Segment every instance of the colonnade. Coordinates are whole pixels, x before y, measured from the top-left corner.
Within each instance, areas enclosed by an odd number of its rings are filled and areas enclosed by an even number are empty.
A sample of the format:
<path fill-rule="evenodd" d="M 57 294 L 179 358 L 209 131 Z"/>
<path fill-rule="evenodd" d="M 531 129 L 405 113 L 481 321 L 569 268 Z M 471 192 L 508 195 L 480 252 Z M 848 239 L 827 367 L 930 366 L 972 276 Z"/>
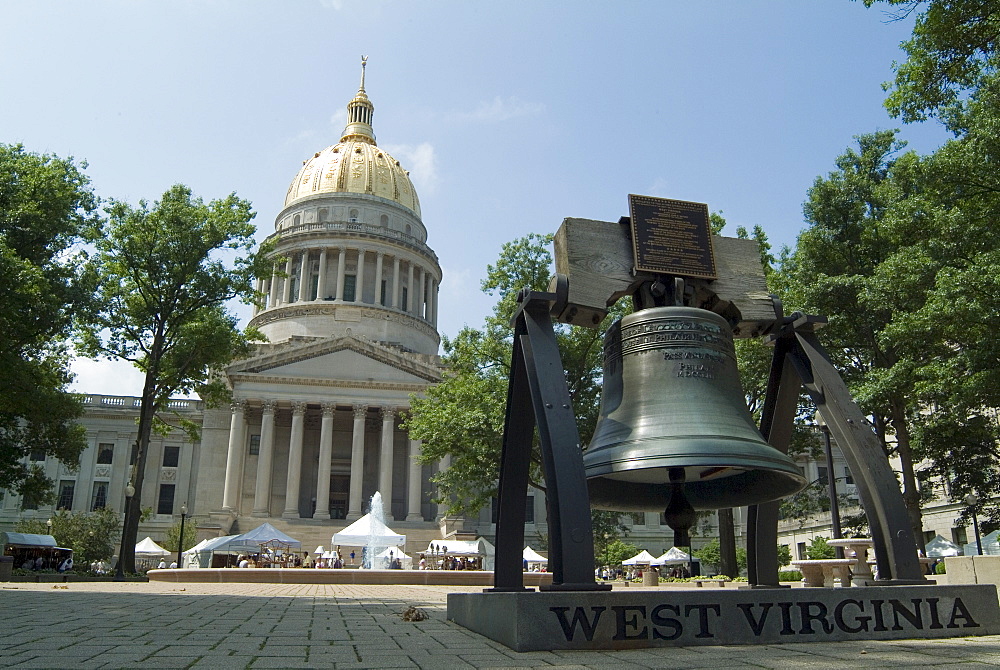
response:
<path fill-rule="evenodd" d="M 437 321 L 439 280 L 429 271 L 420 265 L 397 255 L 387 254 L 380 250 L 371 251 L 361 246 L 330 246 L 290 253 L 283 268 L 275 265 L 272 277 L 258 279 L 256 289 L 265 296 L 264 309 L 297 302 L 322 301 L 348 302 L 381 305 L 405 312 L 426 321 L 436 327 Z M 356 262 L 354 278 L 354 297 L 346 295 L 348 251 Z M 366 273 L 374 271 L 374 302 L 363 300 Z M 329 288 L 331 277 L 331 250 L 336 254 L 336 274 L 333 290 Z M 313 277 L 316 277 L 316 295 L 312 295 Z M 386 281 L 385 296 L 382 295 L 382 281 Z M 293 281 L 298 278 L 297 288 L 293 293 Z M 369 259 L 373 254 L 374 267 Z M 387 269 L 391 260 L 391 272 Z M 315 268 L 312 262 L 317 257 Z M 255 314 L 262 310 L 258 307 Z"/>
<path fill-rule="evenodd" d="M 271 517 L 270 499 L 275 449 L 275 416 L 279 405 L 274 399 L 260 400 L 261 416 L 259 448 L 251 516 Z M 223 510 L 238 513 L 241 493 L 248 425 L 246 419 L 249 403 L 244 399 L 233 401 L 223 496 Z M 291 404 L 291 426 L 288 448 L 285 506 L 281 514 L 282 518 L 300 518 L 299 503 L 307 403 L 294 400 Z M 333 403 L 321 403 L 321 416 L 314 519 L 329 519 L 331 466 L 333 450 L 334 414 L 338 406 Z M 356 404 L 351 407 L 353 416 L 347 520 L 353 520 L 363 515 L 362 485 L 365 457 L 365 423 L 369 409 L 368 405 Z M 395 419 L 401 408 L 390 406 L 379 406 L 381 423 L 378 488 L 383 498 L 387 520 L 393 520 L 391 512 Z M 421 465 L 417 460 L 421 444 L 419 440 L 409 439 L 408 445 L 406 521 L 423 521 L 421 510 Z"/>

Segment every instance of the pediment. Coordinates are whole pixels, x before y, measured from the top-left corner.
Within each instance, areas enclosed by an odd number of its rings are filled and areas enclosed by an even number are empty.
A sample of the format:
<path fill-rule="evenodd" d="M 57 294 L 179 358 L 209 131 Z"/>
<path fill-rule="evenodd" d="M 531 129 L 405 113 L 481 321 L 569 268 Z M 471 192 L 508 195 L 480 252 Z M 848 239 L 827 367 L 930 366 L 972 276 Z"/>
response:
<path fill-rule="evenodd" d="M 348 382 L 380 382 L 398 384 L 424 384 L 440 381 L 440 369 L 425 357 L 397 350 L 380 344 L 348 336 L 280 346 L 268 352 L 234 364 L 227 369 L 228 375 L 253 375 L 308 380 L 336 380 Z"/>

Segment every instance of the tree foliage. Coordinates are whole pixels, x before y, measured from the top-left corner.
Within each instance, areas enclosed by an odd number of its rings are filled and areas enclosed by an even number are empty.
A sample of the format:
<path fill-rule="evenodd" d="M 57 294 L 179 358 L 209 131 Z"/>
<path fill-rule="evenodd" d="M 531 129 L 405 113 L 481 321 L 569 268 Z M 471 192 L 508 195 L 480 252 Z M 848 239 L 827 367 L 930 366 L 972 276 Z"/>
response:
<path fill-rule="evenodd" d="M 140 513 L 139 506 L 147 448 L 152 430 L 178 424 L 191 432 L 196 426 L 185 424 L 169 412 L 168 401 L 173 394 L 197 392 L 210 406 L 228 398 L 224 381 L 210 372 L 248 353 L 259 333 L 239 331 L 235 317 L 226 310 L 226 302 L 237 298 L 249 303 L 254 299 L 253 278 L 269 270 L 261 252 L 255 255 L 251 204 L 232 195 L 206 204 L 183 185 L 174 185 L 152 206 L 142 200 L 136 207 L 114 199 L 107 208 L 108 223 L 97 232 L 96 249 L 87 269 L 98 285 L 98 302 L 79 331 L 79 349 L 91 355 L 128 360 L 145 373 L 131 482 L 136 491 L 127 504 L 121 559 L 126 571 L 134 571 L 134 547 Z"/>
<path fill-rule="evenodd" d="M 821 536 L 817 536 L 812 539 L 810 544 L 806 549 L 807 556 L 809 560 L 828 559 L 836 558 L 836 549 L 828 544 L 827 538 Z"/>
<path fill-rule="evenodd" d="M 636 555 L 641 551 L 637 546 L 620 539 L 616 539 L 602 546 L 601 552 L 596 553 L 595 560 L 599 561 L 602 565 L 613 566 L 620 566 L 623 561 Z"/>
<path fill-rule="evenodd" d="M 86 445 L 84 431 L 75 421 L 83 412 L 80 399 L 66 391 L 71 378 L 66 340 L 74 313 L 86 303 L 90 292 L 80 273 L 81 257 L 77 245 L 88 228 L 98 220 L 98 203 L 86 176 L 72 160 L 27 152 L 21 145 L 0 145 L 0 274 L 5 288 L 0 296 L 0 376 L 3 380 L 3 391 L 0 395 L 0 489 L 16 490 L 35 503 L 51 502 L 53 485 L 38 466 L 26 464 L 28 454 L 36 450 L 73 467 Z"/>
<path fill-rule="evenodd" d="M 114 509 L 107 507 L 90 512 L 74 512 L 59 510 L 49 519 L 52 521 L 51 534 L 45 519 L 26 519 L 15 523 L 15 531 L 29 533 L 50 534 L 54 537 L 58 546 L 70 548 L 74 550 L 74 562 L 80 568 L 94 561 L 110 559 L 114 554 L 120 534 L 120 516 Z"/>
<path fill-rule="evenodd" d="M 176 556 L 180 542 L 181 551 L 185 551 L 197 544 L 196 536 L 197 532 L 196 524 L 189 520 L 185 524 L 183 530 L 183 538 L 181 538 L 181 525 L 179 521 L 168 528 L 166 532 L 166 537 L 161 546 L 170 551 Z"/>

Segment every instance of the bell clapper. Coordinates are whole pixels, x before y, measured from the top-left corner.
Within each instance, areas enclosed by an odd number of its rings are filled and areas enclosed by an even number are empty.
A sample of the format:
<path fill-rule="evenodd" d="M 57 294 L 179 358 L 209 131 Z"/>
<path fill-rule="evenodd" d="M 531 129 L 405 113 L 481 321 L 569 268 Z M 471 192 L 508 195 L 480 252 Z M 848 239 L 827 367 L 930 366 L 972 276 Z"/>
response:
<path fill-rule="evenodd" d="M 669 468 L 668 475 L 672 491 L 669 502 L 664 512 L 665 519 L 668 526 L 675 531 L 674 545 L 678 547 L 691 547 L 689 531 L 696 521 L 697 516 L 694 509 L 684 494 L 684 468 Z"/>

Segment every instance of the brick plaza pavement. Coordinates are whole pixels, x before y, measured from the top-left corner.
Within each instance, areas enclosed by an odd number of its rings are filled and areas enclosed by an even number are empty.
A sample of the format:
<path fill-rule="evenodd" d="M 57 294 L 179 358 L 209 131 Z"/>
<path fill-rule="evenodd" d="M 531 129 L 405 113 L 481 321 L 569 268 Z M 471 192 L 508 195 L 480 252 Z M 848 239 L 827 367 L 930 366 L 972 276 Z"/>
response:
<path fill-rule="evenodd" d="M 1000 636 L 972 638 L 870 642 L 823 642 L 798 644 L 668 648 L 622 651 L 516 653 L 501 645 L 446 621 L 445 595 L 456 587 L 149 583 L 0 584 L 0 668 L 209 668 L 216 670 L 235 668 L 424 668 L 428 669 L 557 667 L 626 670 L 633 668 L 794 668 L 845 669 L 877 667 L 966 669 L 1000 666 Z M 411 605 L 426 610 L 429 620 L 405 623 L 399 614 Z"/>

